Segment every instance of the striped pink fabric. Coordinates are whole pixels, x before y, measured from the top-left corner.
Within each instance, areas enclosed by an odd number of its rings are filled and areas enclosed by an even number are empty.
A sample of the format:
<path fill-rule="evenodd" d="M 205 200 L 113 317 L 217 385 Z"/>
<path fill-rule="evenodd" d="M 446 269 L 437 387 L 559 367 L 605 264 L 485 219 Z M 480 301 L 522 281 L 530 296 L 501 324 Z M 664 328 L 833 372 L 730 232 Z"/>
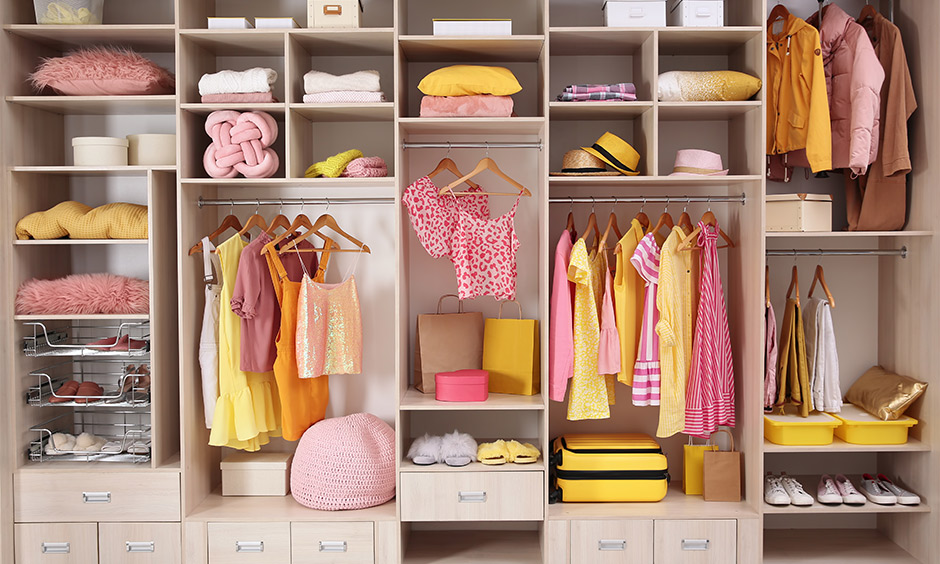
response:
<path fill-rule="evenodd" d="M 645 283 L 645 296 L 643 318 L 638 349 L 634 369 L 632 400 L 634 406 L 660 406 L 660 386 L 659 337 L 655 330 L 659 315 L 656 305 L 656 296 L 658 285 L 660 262 L 660 249 L 656 242 L 654 234 L 648 233 L 639 243 L 630 260 Z"/>
<path fill-rule="evenodd" d="M 585 94 L 602 92 L 628 94 L 636 95 L 636 89 L 634 83 L 616 83 L 612 84 L 577 84 L 567 86 L 563 91 L 575 94 Z"/>
<path fill-rule="evenodd" d="M 700 300 L 695 331 L 691 372 L 687 390 L 685 434 L 706 438 L 716 431 L 719 425 L 735 426 L 735 413 L 734 372 L 727 313 L 720 274 L 717 250 L 718 227 L 699 222 L 701 232 L 697 243 L 701 248 Z"/>

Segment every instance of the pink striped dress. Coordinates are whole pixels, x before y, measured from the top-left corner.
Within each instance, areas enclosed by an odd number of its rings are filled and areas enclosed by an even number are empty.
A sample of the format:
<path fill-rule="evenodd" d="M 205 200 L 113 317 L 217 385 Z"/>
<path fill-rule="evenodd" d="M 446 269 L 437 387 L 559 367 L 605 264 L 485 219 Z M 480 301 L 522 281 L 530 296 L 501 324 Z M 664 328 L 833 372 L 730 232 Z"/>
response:
<path fill-rule="evenodd" d="M 645 282 L 645 294 L 643 319 L 634 371 L 632 401 L 634 406 L 660 406 L 660 384 L 659 337 L 655 330 L 659 317 L 656 301 L 660 264 L 660 250 L 653 233 L 648 233 L 639 243 L 630 261 Z"/>
<path fill-rule="evenodd" d="M 701 222 L 697 225 L 701 230 L 698 240 L 701 251 L 700 299 L 694 338 L 691 372 L 687 390 L 685 434 L 706 438 L 716 431 L 719 425 L 735 426 L 735 411 L 734 373 L 730 335 L 717 251 L 718 227 Z"/>

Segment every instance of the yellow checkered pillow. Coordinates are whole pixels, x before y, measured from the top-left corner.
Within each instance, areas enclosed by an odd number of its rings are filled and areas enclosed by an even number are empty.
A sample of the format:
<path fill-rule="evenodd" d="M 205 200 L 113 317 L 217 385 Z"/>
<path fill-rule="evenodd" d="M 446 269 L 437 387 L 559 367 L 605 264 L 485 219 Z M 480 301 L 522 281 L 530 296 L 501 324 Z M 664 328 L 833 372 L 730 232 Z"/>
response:
<path fill-rule="evenodd" d="M 54 239 L 66 237 L 77 239 L 148 239 L 148 227 L 147 206 L 127 203 L 111 203 L 93 209 L 86 205 L 73 201 L 65 201 L 46 211 L 29 214 L 20 220 L 15 227 L 17 239 Z"/>

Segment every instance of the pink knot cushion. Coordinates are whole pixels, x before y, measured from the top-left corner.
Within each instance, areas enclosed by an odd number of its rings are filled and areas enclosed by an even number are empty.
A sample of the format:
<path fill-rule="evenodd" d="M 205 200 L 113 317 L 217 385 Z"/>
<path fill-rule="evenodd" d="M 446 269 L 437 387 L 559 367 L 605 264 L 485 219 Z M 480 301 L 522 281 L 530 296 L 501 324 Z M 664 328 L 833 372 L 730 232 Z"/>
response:
<path fill-rule="evenodd" d="M 134 314 L 147 314 L 149 310 L 149 281 L 105 273 L 100 274 L 76 274 L 57 279 L 48 280 L 32 279 L 22 283 L 17 292 L 15 300 L 15 313 L 21 315 L 37 315 Z"/>
<path fill-rule="evenodd" d="M 383 177 L 387 176 L 387 163 L 380 157 L 376 156 L 374 157 L 364 157 L 353 159 L 346 167 L 341 176 L 344 177 L 358 177 L 362 178 L 375 177 Z"/>
<path fill-rule="evenodd" d="M 30 77 L 33 85 L 39 91 L 50 88 L 59 94 L 82 96 L 121 95 L 155 95 L 174 94 L 176 81 L 171 73 L 140 55 L 128 49 L 111 47 L 93 47 L 80 49 L 65 56 L 45 59 Z"/>
<path fill-rule="evenodd" d="M 277 138 L 278 132 L 277 124 L 272 116 L 264 112 L 239 112 L 231 110 L 223 110 L 211 113 L 206 120 L 205 131 L 212 138 L 212 142 L 205 151 L 203 162 L 206 171 L 212 178 L 232 178 L 240 174 L 249 178 L 263 178 L 272 176 L 278 171 L 279 159 L 274 150 L 270 148 Z"/>
<path fill-rule="evenodd" d="M 360 509 L 380 505 L 395 497 L 395 432 L 389 425 L 371 414 L 359 413 L 343 417 L 323 420 L 310 427 L 302 436 L 295 453 L 291 469 L 291 494 L 298 503 L 313 509 L 330 511 Z"/>

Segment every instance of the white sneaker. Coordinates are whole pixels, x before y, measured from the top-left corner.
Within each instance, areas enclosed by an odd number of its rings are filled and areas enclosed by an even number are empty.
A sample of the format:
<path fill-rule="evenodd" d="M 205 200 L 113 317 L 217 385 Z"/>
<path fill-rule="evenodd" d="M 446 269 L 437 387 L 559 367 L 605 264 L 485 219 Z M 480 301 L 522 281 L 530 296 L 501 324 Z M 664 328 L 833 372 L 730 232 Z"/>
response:
<path fill-rule="evenodd" d="M 813 497 L 805 491 L 801 483 L 794 478 L 784 473 L 780 478 L 783 487 L 790 498 L 792 504 L 798 506 L 809 506 L 813 505 L 814 501 Z"/>
<path fill-rule="evenodd" d="M 863 505 L 865 502 L 865 497 L 860 493 L 846 476 L 839 474 L 834 479 L 837 488 L 842 497 L 842 501 L 846 504 L 853 505 Z"/>
<path fill-rule="evenodd" d="M 790 497 L 784 489 L 782 485 L 780 477 L 776 476 L 769 472 L 765 478 L 765 491 L 764 496 L 765 502 L 771 505 L 789 505 L 791 502 Z"/>
<path fill-rule="evenodd" d="M 870 502 L 883 505 L 894 505 L 897 501 L 897 497 L 887 489 L 881 485 L 880 481 L 874 478 L 869 474 L 865 473 L 862 478 L 862 491 Z"/>
<path fill-rule="evenodd" d="M 882 474 L 878 474 L 877 478 L 881 486 L 888 491 L 896 496 L 897 502 L 902 505 L 918 505 L 920 502 L 920 497 L 917 495 L 898 486 Z"/>
<path fill-rule="evenodd" d="M 817 490 L 817 498 L 820 503 L 827 504 L 833 504 L 837 505 L 843 503 L 843 497 L 838 491 L 835 482 L 832 477 L 827 474 L 821 477 Z"/>

